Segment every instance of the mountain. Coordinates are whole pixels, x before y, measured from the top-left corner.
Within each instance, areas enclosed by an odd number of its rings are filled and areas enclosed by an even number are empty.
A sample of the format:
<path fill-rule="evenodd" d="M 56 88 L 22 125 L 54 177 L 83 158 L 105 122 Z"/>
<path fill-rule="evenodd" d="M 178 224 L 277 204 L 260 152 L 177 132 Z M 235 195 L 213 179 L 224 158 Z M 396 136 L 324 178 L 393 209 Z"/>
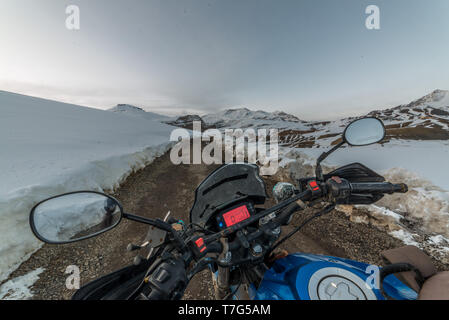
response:
<path fill-rule="evenodd" d="M 168 121 L 163 121 L 164 123 L 175 126 L 188 129 L 193 131 L 193 121 L 197 121 L 201 123 L 201 131 L 208 130 L 206 129 L 212 128 L 216 128 L 213 126 L 208 126 L 204 121 L 199 115 L 185 115 L 187 116 L 182 116 L 175 118 L 177 119 L 172 119 Z"/>
<path fill-rule="evenodd" d="M 293 115 L 278 111 L 274 112 L 259 111 L 253 111 L 247 108 L 229 109 L 215 113 L 207 114 L 203 116 L 193 115 L 183 116 L 166 123 L 190 129 L 193 120 L 201 121 L 208 128 L 216 128 L 220 129 L 231 128 L 252 128 L 256 129 L 267 128 L 279 128 L 279 138 L 281 145 L 300 148 L 323 147 L 334 145 L 340 141 L 341 134 L 348 123 L 359 117 L 349 117 L 334 121 L 304 121 Z M 383 120 L 387 130 L 385 144 L 392 139 L 423 140 L 449 140 L 449 91 L 443 90 L 437 90 L 408 104 L 387 109 L 373 111 L 363 116 L 374 116 Z"/>
<path fill-rule="evenodd" d="M 253 111 L 246 108 L 241 108 L 239 109 L 229 109 L 213 114 L 207 114 L 202 117 L 203 121 L 208 125 L 218 128 L 243 128 L 272 126 L 274 125 L 279 128 L 286 128 L 292 126 L 296 127 L 299 126 L 305 122 L 292 115 L 280 111 L 272 112 L 272 113 L 260 110 L 256 111 Z"/>
<path fill-rule="evenodd" d="M 129 104 L 117 104 L 116 106 L 107 110 L 108 111 L 119 113 L 131 116 L 140 117 L 142 117 L 149 120 L 153 120 L 162 121 L 170 119 L 170 117 L 151 112 L 146 111 L 139 107 L 134 106 Z"/>
<path fill-rule="evenodd" d="M 407 104 L 384 110 L 371 111 L 368 115 L 377 117 L 383 120 L 386 125 L 388 135 L 392 137 L 415 140 L 449 140 L 449 91 L 445 90 L 436 90 L 431 93 Z"/>

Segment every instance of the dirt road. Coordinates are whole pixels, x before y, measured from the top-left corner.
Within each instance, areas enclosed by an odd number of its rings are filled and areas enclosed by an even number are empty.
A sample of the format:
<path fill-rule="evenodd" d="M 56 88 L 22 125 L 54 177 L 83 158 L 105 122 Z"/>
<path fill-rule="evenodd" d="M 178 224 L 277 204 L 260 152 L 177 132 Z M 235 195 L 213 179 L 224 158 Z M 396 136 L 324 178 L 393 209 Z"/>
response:
<path fill-rule="evenodd" d="M 64 273 L 68 265 L 78 265 L 81 271 L 81 285 L 131 263 L 136 253 L 130 253 L 125 250 L 128 243 L 141 243 L 147 232 L 147 226 L 124 220 L 117 228 L 98 237 L 80 242 L 61 246 L 45 245 L 9 277 L 18 277 L 39 267 L 46 268 L 32 289 L 35 299 L 69 299 L 74 291 L 66 288 L 66 279 L 68 275 Z M 193 201 L 195 188 L 216 166 L 194 165 L 172 165 L 167 153 L 142 170 L 131 175 L 114 195 L 120 201 L 127 212 L 153 218 L 162 218 L 170 210 L 173 217 L 187 220 L 189 211 Z M 366 225 L 353 223 L 342 213 L 334 211 L 311 223 L 282 246 L 290 252 L 305 252 L 332 255 L 374 263 L 380 263 L 379 253 L 383 250 L 403 245 L 400 241 L 383 232 Z M 207 271 L 197 275 L 189 285 L 185 295 L 185 299 L 208 299 L 213 298 L 212 285 Z M 282 231 L 286 233 L 301 222 L 311 212 L 305 212 L 293 220 L 292 224 Z M 272 178 L 265 178 L 269 195 L 276 180 Z M 273 204 L 271 199 L 265 204 L 268 206 Z"/>

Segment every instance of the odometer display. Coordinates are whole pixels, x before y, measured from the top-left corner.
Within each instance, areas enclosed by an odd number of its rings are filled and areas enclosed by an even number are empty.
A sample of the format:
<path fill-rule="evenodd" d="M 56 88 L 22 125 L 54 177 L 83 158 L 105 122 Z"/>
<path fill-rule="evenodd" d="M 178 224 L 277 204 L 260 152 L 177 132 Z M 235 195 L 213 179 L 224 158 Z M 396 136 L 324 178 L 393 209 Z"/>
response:
<path fill-rule="evenodd" d="M 242 206 L 235 208 L 230 211 L 223 214 L 222 216 L 227 227 L 231 226 L 247 219 L 251 216 L 246 205 L 242 205 Z"/>

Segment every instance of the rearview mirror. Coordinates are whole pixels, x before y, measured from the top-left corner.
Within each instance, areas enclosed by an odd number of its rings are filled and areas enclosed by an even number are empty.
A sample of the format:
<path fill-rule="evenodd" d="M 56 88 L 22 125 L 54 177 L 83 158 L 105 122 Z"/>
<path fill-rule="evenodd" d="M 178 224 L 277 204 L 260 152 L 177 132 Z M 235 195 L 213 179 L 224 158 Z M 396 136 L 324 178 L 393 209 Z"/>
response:
<path fill-rule="evenodd" d="M 33 233 L 42 241 L 55 244 L 67 243 L 81 240 L 89 238 L 114 228 L 120 221 L 122 217 L 122 208 L 118 201 L 111 197 L 101 193 L 89 191 L 79 191 L 65 194 L 50 198 L 40 202 L 32 208 L 30 215 L 30 223 Z"/>
<path fill-rule="evenodd" d="M 346 128 L 343 134 L 344 141 L 353 146 L 362 146 L 371 144 L 379 142 L 385 137 L 385 128 L 382 121 L 373 117 L 369 117 L 356 120 L 350 123 Z"/>
<path fill-rule="evenodd" d="M 330 150 L 321 154 L 317 159 L 315 171 L 316 178 L 321 181 L 324 179 L 322 171 L 321 162 L 325 159 L 332 153 L 346 143 L 353 146 L 362 146 L 380 142 L 385 136 L 386 131 L 382 121 L 373 117 L 369 117 L 356 120 L 350 123 L 345 129 L 343 133 L 342 140 Z"/>

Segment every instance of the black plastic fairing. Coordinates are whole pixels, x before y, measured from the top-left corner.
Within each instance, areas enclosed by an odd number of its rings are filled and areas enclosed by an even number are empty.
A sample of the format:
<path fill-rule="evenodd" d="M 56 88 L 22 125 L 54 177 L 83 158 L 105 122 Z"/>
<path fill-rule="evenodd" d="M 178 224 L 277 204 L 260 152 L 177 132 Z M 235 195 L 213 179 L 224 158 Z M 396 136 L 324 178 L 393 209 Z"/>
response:
<path fill-rule="evenodd" d="M 324 179 L 327 180 L 333 176 L 337 176 L 345 179 L 352 183 L 359 182 L 384 182 L 385 178 L 362 164 L 358 163 L 353 163 L 336 169 L 324 175 Z"/>
<path fill-rule="evenodd" d="M 195 200 L 190 212 L 190 221 L 204 227 L 212 218 L 222 210 L 238 202 L 249 201 L 255 204 L 263 204 L 267 196 L 265 184 L 259 175 L 259 169 L 257 165 L 246 163 L 230 163 L 222 166 L 215 170 L 205 179 L 200 184 L 195 191 Z"/>
<path fill-rule="evenodd" d="M 151 263 L 146 260 L 137 266 L 131 265 L 101 277 L 83 286 L 72 295 L 72 300 L 126 300 L 141 283 Z"/>

